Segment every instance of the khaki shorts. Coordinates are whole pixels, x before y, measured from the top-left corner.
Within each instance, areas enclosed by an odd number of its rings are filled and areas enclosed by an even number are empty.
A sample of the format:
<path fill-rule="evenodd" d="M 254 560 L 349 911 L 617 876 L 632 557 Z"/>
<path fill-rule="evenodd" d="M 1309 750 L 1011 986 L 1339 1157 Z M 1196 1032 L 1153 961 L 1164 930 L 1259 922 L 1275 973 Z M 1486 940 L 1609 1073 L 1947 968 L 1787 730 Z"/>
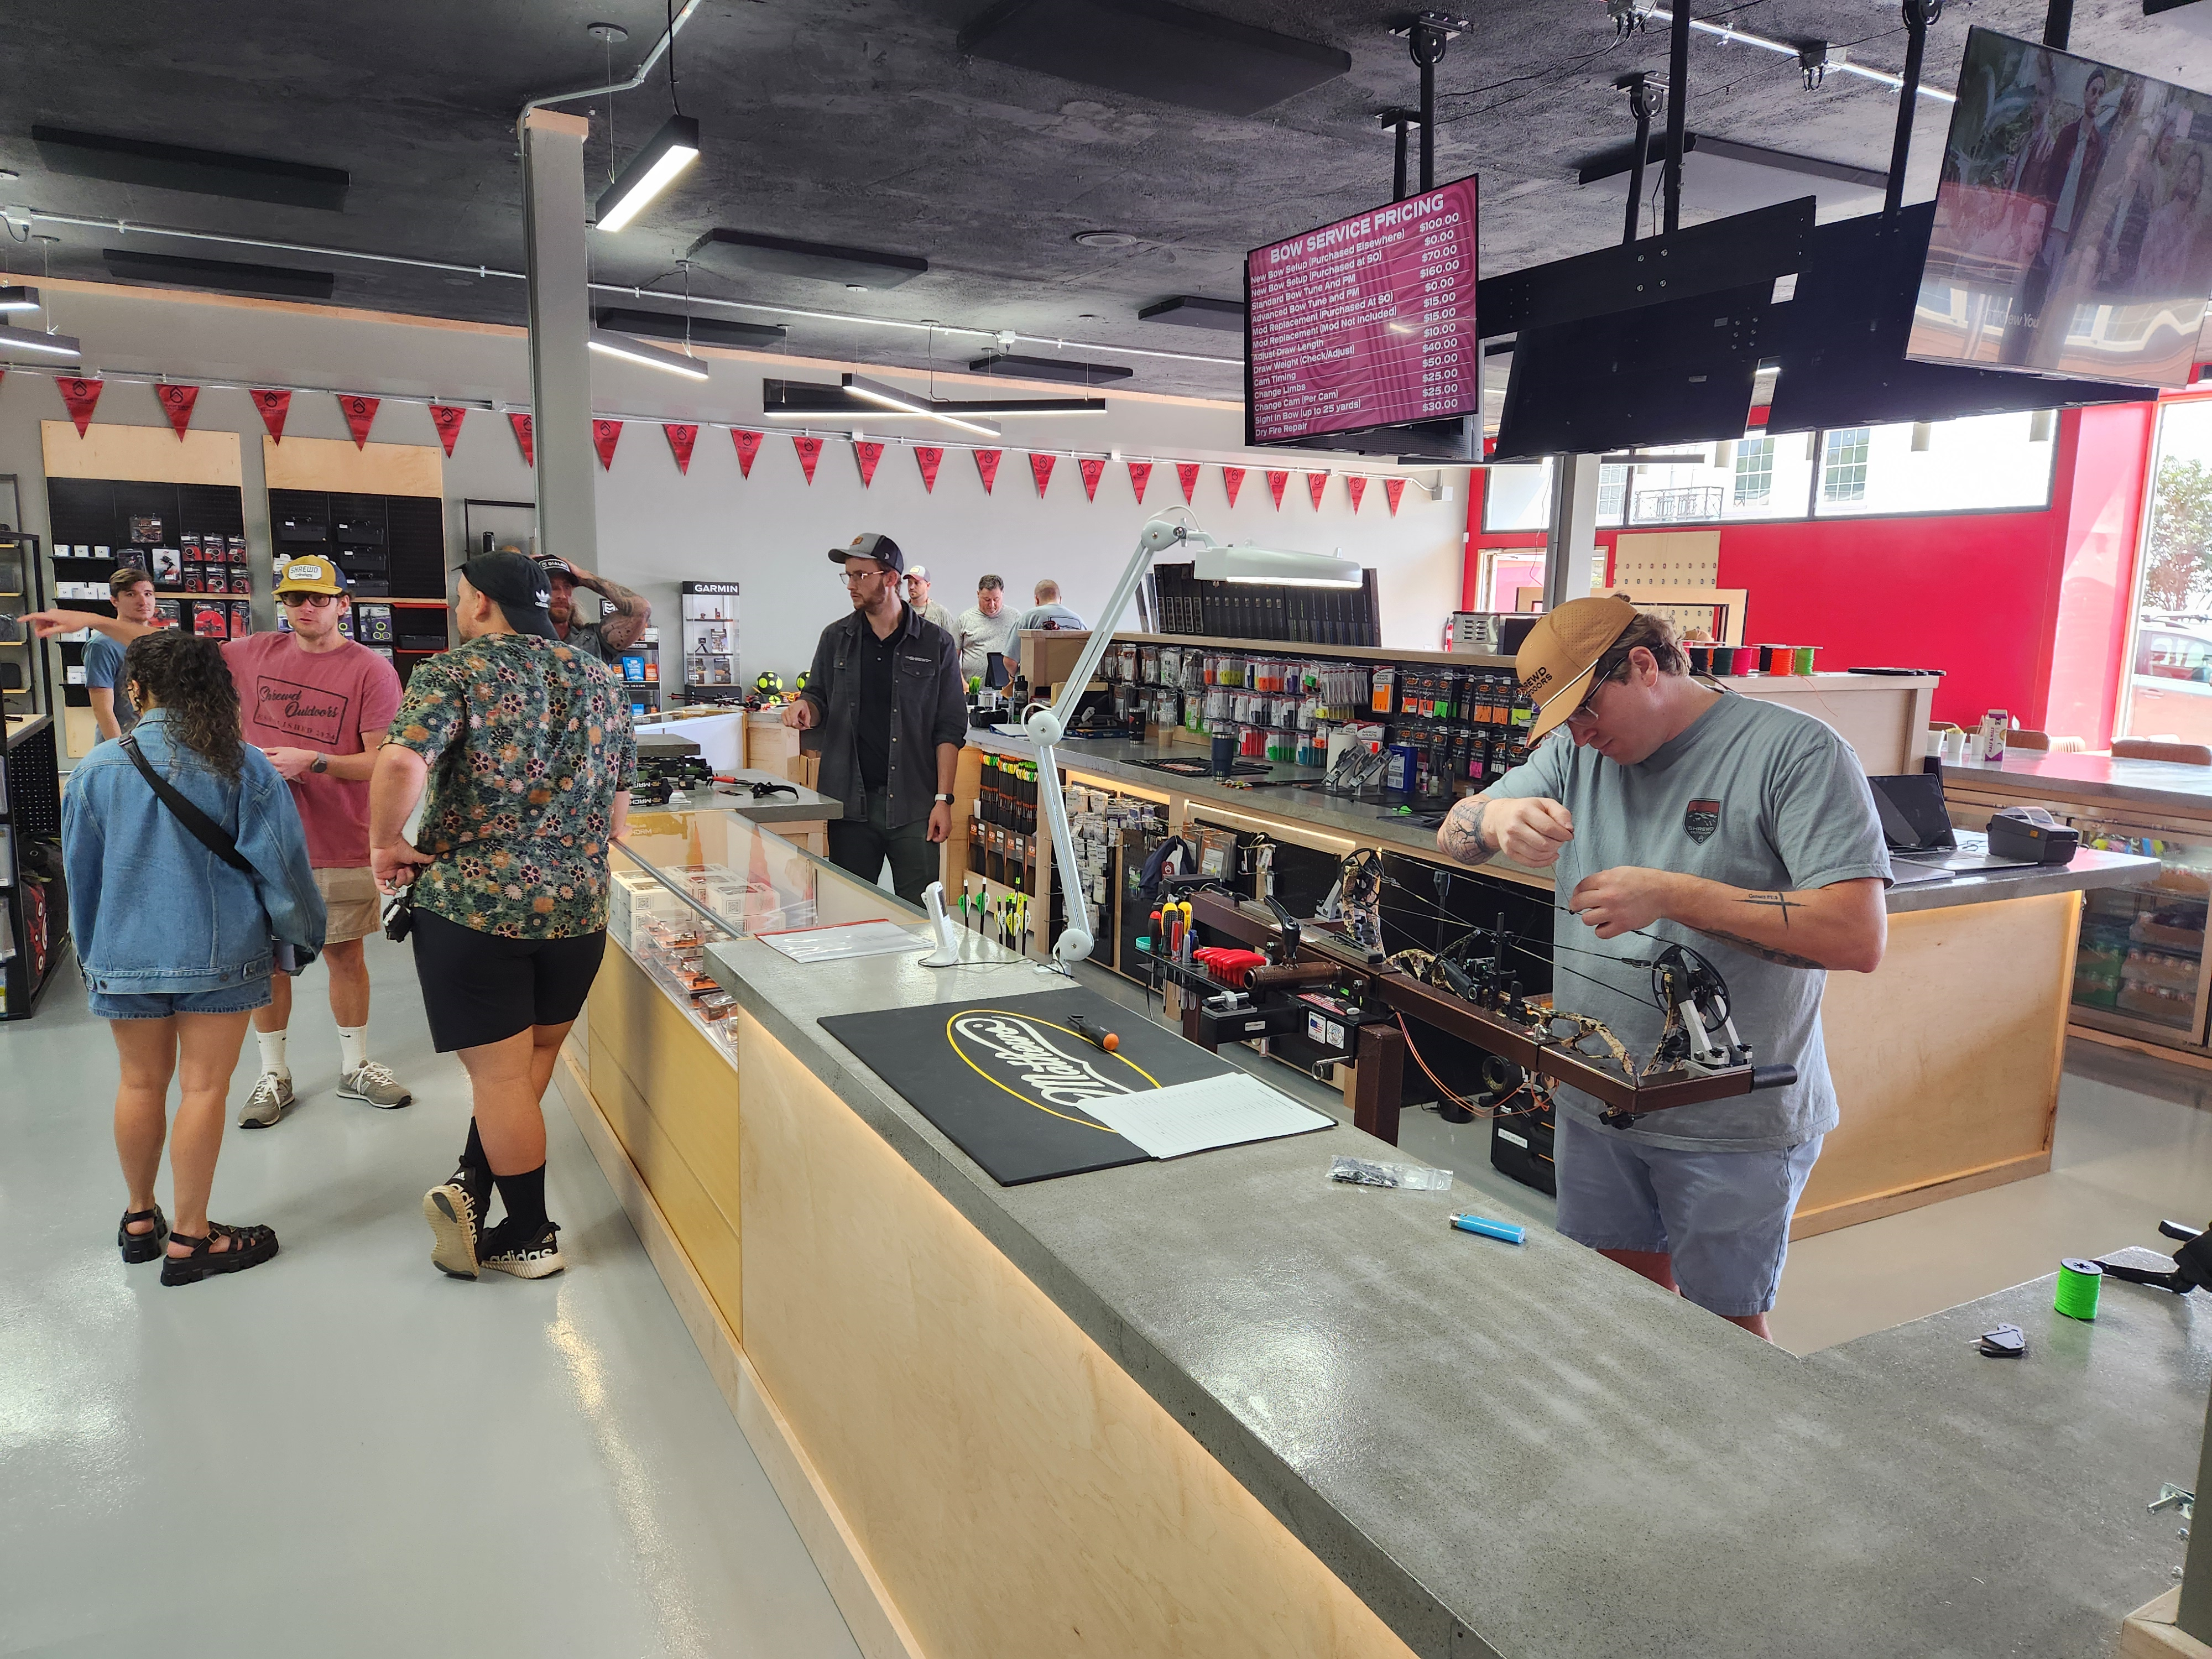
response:
<path fill-rule="evenodd" d="M 316 868 L 312 873 L 325 903 L 327 914 L 325 945 L 357 940 L 380 930 L 381 898 L 372 870 L 367 867 Z"/>

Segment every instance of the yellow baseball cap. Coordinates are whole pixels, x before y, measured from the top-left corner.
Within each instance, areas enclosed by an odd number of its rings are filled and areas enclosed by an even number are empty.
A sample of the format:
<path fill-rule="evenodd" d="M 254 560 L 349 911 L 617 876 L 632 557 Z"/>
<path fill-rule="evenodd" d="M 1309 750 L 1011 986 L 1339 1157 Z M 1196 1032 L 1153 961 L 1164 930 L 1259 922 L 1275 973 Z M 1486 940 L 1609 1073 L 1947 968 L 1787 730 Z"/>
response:
<path fill-rule="evenodd" d="M 1528 739 L 1532 744 L 1571 717 L 1587 692 L 1590 675 L 1638 614 L 1634 604 L 1616 596 L 1571 599 L 1540 617 L 1527 635 L 1516 656 L 1516 668 L 1522 691 L 1535 703 L 1537 711 Z"/>
<path fill-rule="evenodd" d="M 340 596 L 348 591 L 343 575 L 331 560 L 321 555 L 307 555 L 287 560 L 278 568 L 278 580 L 273 592 L 278 595 L 295 591 Z"/>

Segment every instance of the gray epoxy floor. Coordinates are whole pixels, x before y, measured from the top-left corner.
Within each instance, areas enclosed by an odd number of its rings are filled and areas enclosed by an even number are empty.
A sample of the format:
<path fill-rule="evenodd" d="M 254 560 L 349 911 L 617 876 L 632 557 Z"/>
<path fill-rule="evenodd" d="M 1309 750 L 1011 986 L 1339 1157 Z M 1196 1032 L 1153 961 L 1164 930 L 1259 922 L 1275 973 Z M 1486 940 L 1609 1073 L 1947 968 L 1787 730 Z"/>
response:
<path fill-rule="evenodd" d="M 465 1083 L 457 1062 L 431 1054 L 407 949 L 372 939 L 373 1050 L 415 1088 L 416 1104 L 391 1114 L 334 1098 L 337 1045 L 319 969 L 301 981 L 289 1053 L 301 1105 L 273 1129 L 227 1132 L 212 1208 L 216 1219 L 270 1223 L 283 1242 L 276 1261 L 235 1278 L 164 1290 L 155 1264 L 125 1267 L 111 1242 L 123 1197 L 110 1135 L 115 1060 L 106 1024 L 90 1018 L 71 964 L 30 1022 L 0 1026 L 0 1656 L 158 1655 L 200 1659 L 417 1654 L 836 1656 L 859 1651 L 614 1197 L 558 1100 L 550 1103 L 549 1201 L 572 1267 L 551 1281 L 449 1281 L 430 1267 L 420 1197 L 450 1170 L 466 1127 Z M 234 1115 L 256 1070 L 251 1036 L 233 1088 Z"/>

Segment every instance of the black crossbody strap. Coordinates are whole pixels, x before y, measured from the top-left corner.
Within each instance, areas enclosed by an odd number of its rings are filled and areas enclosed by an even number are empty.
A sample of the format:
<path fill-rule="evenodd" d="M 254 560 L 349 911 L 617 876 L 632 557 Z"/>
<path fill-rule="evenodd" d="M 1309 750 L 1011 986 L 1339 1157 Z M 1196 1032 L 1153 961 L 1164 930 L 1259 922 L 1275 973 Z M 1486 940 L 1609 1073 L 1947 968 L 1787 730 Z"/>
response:
<path fill-rule="evenodd" d="M 239 852 L 234 841 L 194 804 L 159 775 L 140 750 L 134 733 L 120 738 L 120 745 L 164 805 L 195 838 L 233 868 L 243 873 L 258 878 L 254 866 Z"/>

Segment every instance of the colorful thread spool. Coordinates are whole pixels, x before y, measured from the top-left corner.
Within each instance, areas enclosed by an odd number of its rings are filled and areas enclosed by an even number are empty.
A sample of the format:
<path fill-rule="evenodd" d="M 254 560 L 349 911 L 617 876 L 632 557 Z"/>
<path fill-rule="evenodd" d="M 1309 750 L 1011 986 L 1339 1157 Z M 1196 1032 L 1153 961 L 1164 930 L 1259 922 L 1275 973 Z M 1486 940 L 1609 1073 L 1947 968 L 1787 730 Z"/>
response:
<path fill-rule="evenodd" d="M 1802 676 L 1811 676 L 1814 672 L 1814 655 L 1819 647 L 1812 646 L 1798 646 L 1794 650 L 1794 673 Z"/>
<path fill-rule="evenodd" d="M 2063 1260 L 2058 1272 L 2053 1307 L 2058 1314 L 2089 1322 L 2096 1318 L 2103 1271 L 2098 1261 L 2071 1258 Z"/>

